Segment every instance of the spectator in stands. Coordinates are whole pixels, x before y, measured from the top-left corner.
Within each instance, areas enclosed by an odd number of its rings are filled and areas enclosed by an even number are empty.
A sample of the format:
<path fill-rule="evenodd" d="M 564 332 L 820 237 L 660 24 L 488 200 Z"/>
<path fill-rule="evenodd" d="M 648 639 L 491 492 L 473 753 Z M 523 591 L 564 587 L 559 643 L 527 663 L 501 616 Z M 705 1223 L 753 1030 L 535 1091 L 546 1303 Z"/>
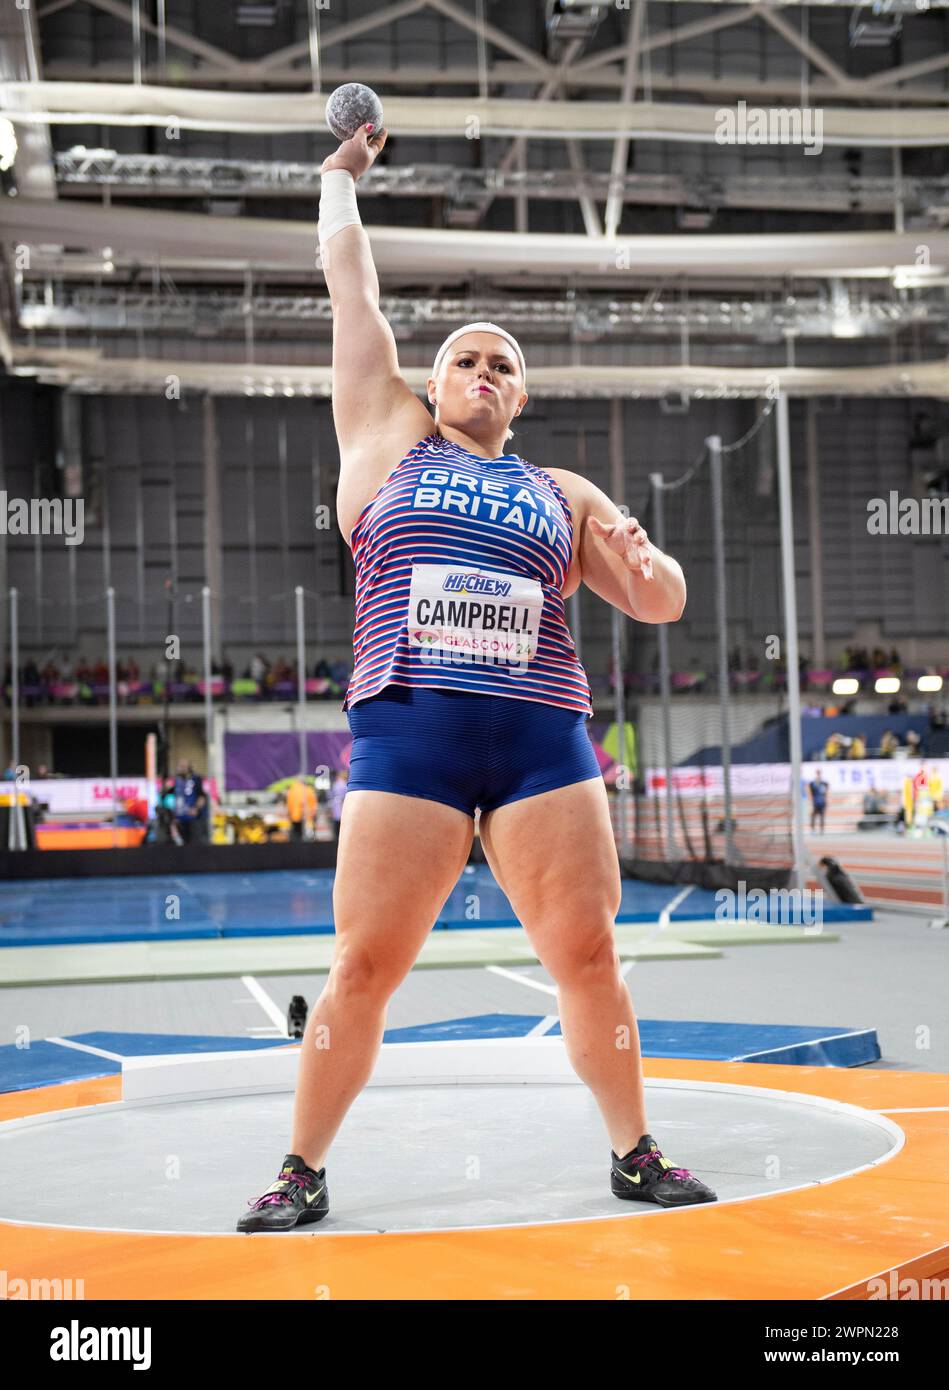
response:
<path fill-rule="evenodd" d="M 919 757 L 924 755 L 925 751 L 921 738 L 917 731 L 913 729 L 909 729 L 906 734 L 906 745 L 909 751 L 909 757 Z"/>
<path fill-rule="evenodd" d="M 934 701 L 928 708 L 928 713 L 930 730 L 934 732 L 944 731 L 947 727 L 947 715 L 944 705 L 937 706 Z"/>
<path fill-rule="evenodd" d="M 888 658 L 885 650 L 878 646 L 873 649 L 871 661 L 873 669 L 881 669 L 888 667 Z"/>
<path fill-rule="evenodd" d="M 866 736 L 863 732 L 854 736 L 847 754 L 848 758 L 852 760 L 861 760 L 865 759 L 867 754 Z"/>
<path fill-rule="evenodd" d="M 33 707 L 40 698 L 36 692 L 40 684 L 40 673 L 34 661 L 30 658 L 23 666 L 21 674 L 21 688 L 20 693 L 23 703 L 28 707 Z"/>
<path fill-rule="evenodd" d="M 944 804 L 944 789 L 941 776 L 936 766 L 930 766 L 928 770 L 928 784 L 934 812 L 942 811 Z"/>
<path fill-rule="evenodd" d="M 3 779 L 9 781 L 15 780 L 16 776 L 16 769 L 14 763 L 11 761 L 6 768 L 3 775 Z"/>
<path fill-rule="evenodd" d="M 881 738 L 879 754 L 881 758 L 892 758 L 899 747 L 899 741 L 895 733 L 891 730 L 886 730 Z"/>
<path fill-rule="evenodd" d="M 208 801 L 200 775 L 195 772 L 189 761 L 182 759 L 178 764 L 175 782 L 175 822 L 183 844 L 199 842 L 204 836 Z"/>
<path fill-rule="evenodd" d="M 248 677 L 260 683 L 263 683 L 270 668 L 270 664 L 267 660 L 261 653 L 257 653 L 251 660 L 247 673 Z"/>
<path fill-rule="evenodd" d="M 302 777 L 296 777 L 288 789 L 286 797 L 288 816 L 290 823 L 290 841 L 302 841 L 304 837 L 304 827 L 308 838 L 312 838 L 317 806 L 316 794 L 311 783 Z"/>
<path fill-rule="evenodd" d="M 175 808 L 176 802 L 175 783 L 173 779 L 167 779 L 161 788 L 157 800 L 155 818 L 152 831 L 148 838 L 157 843 L 183 843 L 175 818 Z"/>
<path fill-rule="evenodd" d="M 908 709 L 906 700 L 901 695 L 897 695 L 888 703 L 888 713 L 893 714 L 902 714 L 907 713 Z"/>
<path fill-rule="evenodd" d="M 900 674 L 902 670 L 902 664 L 900 656 L 896 648 L 892 648 L 888 659 L 888 663 L 891 670 L 896 674 Z"/>
<path fill-rule="evenodd" d="M 834 732 L 828 738 L 825 744 L 824 756 L 826 760 L 840 760 L 849 756 L 849 750 L 852 745 L 853 741 L 849 736 Z"/>
<path fill-rule="evenodd" d="M 40 763 L 36 770 L 34 780 L 47 780 L 50 776 L 50 772 L 48 766 L 44 763 Z"/>
<path fill-rule="evenodd" d="M 341 816 L 343 804 L 347 790 L 348 778 L 348 773 L 346 769 L 337 769 L 330 790 L 330 808 L 334 834 L 334 838 L 339 842 Z"/>
<path fill-rule="evenodd" d="M 811 798 L 811 819 L 810 828 L 813 833 L 819 818 L 821 833 L 825 831 L 825 815 L 829 789 L 829 784 L 823 779 L 822 768 L 817 768 L 814 779 L 809 783 L 809 790 Z"/>

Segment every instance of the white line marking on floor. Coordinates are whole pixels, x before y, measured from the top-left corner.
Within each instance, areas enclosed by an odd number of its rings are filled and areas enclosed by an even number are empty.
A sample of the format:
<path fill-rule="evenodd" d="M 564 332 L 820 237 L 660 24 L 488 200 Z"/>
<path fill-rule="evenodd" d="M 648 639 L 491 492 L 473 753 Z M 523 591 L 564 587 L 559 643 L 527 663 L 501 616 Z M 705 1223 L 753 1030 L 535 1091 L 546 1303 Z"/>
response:
<path fill-rule="evenodd" d="M 286 1019 L 277 1005 L 253 976 L 241 976 L 241 981 L 281 1033 L 286 1037 Z"/>
<path fill-rule="evenodd" d="M 58 1037 L 47 1037 L 45 1041 L 83 1052 L 90 1053 L 110 1060 L 123 1061 L 122 1055 L 90 1045 L 68 1040 Z"/>
<path fill-rule="evenodd" d="M 487 971 L 517 982 L 550 995 L 556 996 L 557 990 L 555 986 L 546 984 L 502 967 L 494 965 L 485 966 Z"/>
<path fill-rule="evenodd" d="M 668 928 L 671 914 L 680 903 L 694 890 L 696 885 L 692 884 L 686 887 L 668 903 L 661 911 L 658 918 L 656 927 L 644 937 L 640 945 L 646 945 L 662 932 Z M 625 979 L 629 972 L 637 963 L 637 957 L 633 957 L 624 964 L 621 973 Z"/>
<path fill-rule="evenodd" d="M 551 1027 L 559 1021 L 559 1015 L 548 1015 L 541 1019 L 540 1022 L 531 1029 L 526 1036 L 531 1037 L 545 1034 Z"/>
<path fill-rule="evenodd" d="M 668 903 L 664 909 L 660 912 L 657 927 L 653 935 L 657 934 L 659 930 L 664 930 L 668 927 L 671 914 L 681 902 L 695 890 L 696 885 L 692 884 L 683 889 L 681 893 Z M 652 938 L 647 936 L 647 940 Z"/>
<path fill-rule="evenodd" d="M 949 1106 L 935 1106 L 931 1107 L 891 1108 L 881 1108 L 877 1112 L 884 1115 L 906 1113 L 942 1113 L 949 1112 Z"/>

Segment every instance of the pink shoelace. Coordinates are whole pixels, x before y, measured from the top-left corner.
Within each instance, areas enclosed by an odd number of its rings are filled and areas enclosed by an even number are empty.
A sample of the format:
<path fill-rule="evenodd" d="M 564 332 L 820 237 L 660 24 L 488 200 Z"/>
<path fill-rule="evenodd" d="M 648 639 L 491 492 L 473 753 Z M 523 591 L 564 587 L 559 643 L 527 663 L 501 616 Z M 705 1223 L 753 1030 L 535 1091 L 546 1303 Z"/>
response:
<path fill-rule="evenodd" d="M 293 1199 L 288 1192 L 267 1194 L 253 1202 L 247 1202 L 254 1209 L 258 1209 L 264 1205 L 271 1204 L 288 1203 Z M 280 1181 L 296 1181 L 299 1187 L 305 1187 L 307 1179 L 305 1174 L 289 1171 L 281 1174 Z"/>
<path fill-rule="evenodd" d="M 692 1178 L 690 1171 L 683 1168 L 671 1168 L 662 1170 L 660 1181 L 670 1178 Z M 650 1160 L 663 1157 L 661 1151 L 657 1149 L 651 1151 L 646 1154 L 633 1157 L 632 1163 L 643 1168 Z"/>

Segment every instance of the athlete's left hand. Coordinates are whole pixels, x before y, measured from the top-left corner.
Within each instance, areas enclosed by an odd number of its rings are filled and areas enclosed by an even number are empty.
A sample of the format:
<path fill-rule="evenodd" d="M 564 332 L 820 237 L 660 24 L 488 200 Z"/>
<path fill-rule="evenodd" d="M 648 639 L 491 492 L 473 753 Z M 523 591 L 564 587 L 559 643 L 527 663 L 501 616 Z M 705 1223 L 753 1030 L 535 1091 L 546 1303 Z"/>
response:
<path fill-rule="evenodd" d="M 615 523 L 605 523 L 591 515 L 588 522 L 593 534 L 605 541 L 609 548 L 621 556 L 630 571 L 641 573 L 644 580 L 653 580 L 652 558 L 648 536 L 636 518 L 620 516 Z"/>

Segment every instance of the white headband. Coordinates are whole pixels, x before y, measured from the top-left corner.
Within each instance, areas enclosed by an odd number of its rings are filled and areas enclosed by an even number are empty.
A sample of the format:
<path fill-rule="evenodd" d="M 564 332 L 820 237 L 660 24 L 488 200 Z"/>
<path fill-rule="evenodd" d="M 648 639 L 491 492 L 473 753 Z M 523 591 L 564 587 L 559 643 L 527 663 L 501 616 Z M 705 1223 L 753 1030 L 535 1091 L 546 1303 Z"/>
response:
<path fill-rule="evenodd" d="M 432 376 L 437 377 L 440 366 L 445 355 L 451 344 L 464 335 L 475 332 L 485 332 L 495 334 L 506 340 L 516 353 L 522 373 L 522 378 L 526 381 L 526 368 L 523 354 L 519 345 L 514 337 L 504 329 L 495 324 L 487 322 L 475 322 L 466 325 L 452 333 L 442 344 L 436 355 L 432 371 Z"/>

